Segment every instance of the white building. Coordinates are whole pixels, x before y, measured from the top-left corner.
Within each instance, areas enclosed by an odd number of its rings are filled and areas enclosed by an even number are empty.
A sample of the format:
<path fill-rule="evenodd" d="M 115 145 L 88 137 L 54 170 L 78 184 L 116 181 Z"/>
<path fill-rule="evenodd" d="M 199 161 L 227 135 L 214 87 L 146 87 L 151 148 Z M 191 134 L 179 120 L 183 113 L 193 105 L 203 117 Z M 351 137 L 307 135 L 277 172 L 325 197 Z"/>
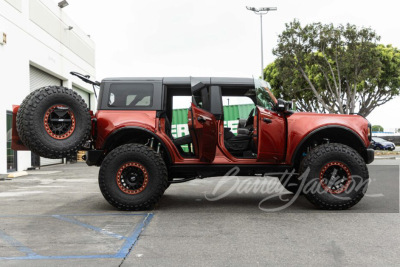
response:
<path fill-rule="evenodd" d="M 0 175 L 15 170 L 25 170 L 37 162 L 37 158 L 27 151 L 21 151 L 15 152 L 10 149 L 11 133 L 10 127 L 12 117 L 11 113 L 13 104 L 19 105 L 22 101 L 32 90 L 49 85 L 62 85 L 66 87 L 75 89 L 85 100 L 92 110 L 96 110 L 96 103 L 91 86 L 70 75 L 69 71 L 75 71 L 95 77 L 95 44 L 65 13 L 65 8 L 60 8 L 54 0 L 0 0 L 0 145 Z M 63 160 L 49 160 L 41 158 L 40 165 L 59 163 Z"/>

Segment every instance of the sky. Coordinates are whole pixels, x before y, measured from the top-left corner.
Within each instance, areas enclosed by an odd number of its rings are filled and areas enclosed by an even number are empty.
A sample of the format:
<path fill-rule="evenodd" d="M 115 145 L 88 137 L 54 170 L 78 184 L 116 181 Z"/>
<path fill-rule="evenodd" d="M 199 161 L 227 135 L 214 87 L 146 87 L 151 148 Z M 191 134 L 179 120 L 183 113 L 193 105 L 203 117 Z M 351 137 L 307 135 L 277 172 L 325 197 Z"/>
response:
<path fill-rule="evenodd" d="M 381 37 L 380 43 L 387 44 L 400 48 L 400 25 L 398 21 L 400 6 L 400 1 L 338 0 L 279 0 L 264 1 L 258 0 L 204 0 L 200 1 L 178 0 L 148 0 L 144 1 L 122 0 L 67 0 L 70 4 L 63 10 L 96 42 L 96 71 L 98 80 L 108 77 L 195 76 L 252 77 L 257 77 L 261 75 L 260 31 L 260 18 L 245 8 L 246 6 L 265 7 L 278 7 L 277 11 L 268 13 L 263 19 L 264 51 L 264 66 L 273 61 L 272 49 L 276 46 L 279 34 L 284 30 L 285 24 L 296 18 L 303 24 L 315 22 L 342 24 L 349 23 L 374 29 Z M 378 124 L 388 130 L 400 127 L 400 96 L 375 110 L 367 118 L 373 125 Z"/>

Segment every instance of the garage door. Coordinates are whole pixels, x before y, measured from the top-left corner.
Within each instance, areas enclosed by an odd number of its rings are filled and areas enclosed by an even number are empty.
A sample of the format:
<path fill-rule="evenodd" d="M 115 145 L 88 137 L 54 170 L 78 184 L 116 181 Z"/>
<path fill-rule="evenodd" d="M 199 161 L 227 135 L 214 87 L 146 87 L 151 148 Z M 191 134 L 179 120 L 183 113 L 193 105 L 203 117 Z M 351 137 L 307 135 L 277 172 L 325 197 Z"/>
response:
<path fill-rule="evenodd" d="M 32 66 L 30 66 L 30 91 L 33 91 L 44 86 L 55 85 L 59 86 L 62 85 L 62 81 L 59 79 L 39 69 Z M 63 159 L 51 159 L 40 157 L 40 166 L 44 166 L 48 165 L 57 164 L 63 163 Z"/>
<path fill-rule="evenodd" d="M 91 108 L 90 105 L 90 94 L 88 92 L 84 91 L 81 89 L 73 85 L 72 88 L 74 90 L 83 98 L 89 109 Z"/>

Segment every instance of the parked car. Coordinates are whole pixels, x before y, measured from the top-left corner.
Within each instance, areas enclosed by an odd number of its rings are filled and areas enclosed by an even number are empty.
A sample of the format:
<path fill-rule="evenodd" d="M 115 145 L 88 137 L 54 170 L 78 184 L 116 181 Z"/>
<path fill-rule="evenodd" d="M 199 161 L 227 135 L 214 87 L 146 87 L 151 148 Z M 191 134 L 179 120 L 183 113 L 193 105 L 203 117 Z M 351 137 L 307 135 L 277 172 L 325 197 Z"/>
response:
<path fill-rule="evenodd" d="M 372 137 L 371 143 L 371 147 L 375 150 L 388 150 L 393 151 L 395 148 L 395 144 L 392 142 L 386 140 L 382 138 L 376 137 Z"/>
<path fill-rule="evenodd" d="M 77 150 L 87 150 L 86 164 L 100 166 L 99 183 L 102 194 L 109 203 L 122 210 L 142 210 L 154 207 L 170 184 L 188 181 L 195 179 L 224 175 L 234 167 L 237 175 L 252 176 L 266 175 L 278 177 L 288 191 L 303 193 L 310 202 L 322 209 L 347 209 L 359 202 L 366 192 L 369 177 L 366 165 L 374 161 L 374 150 L 369 148 L 371 137 L 371 124 L 360 115 L 319 114 L 291 111 L 291 103 L 274 97 L 267 82 L 259 79 L 245 78 L 196 78 L 192 77 L 144 78 L 107 78 L 100 83 L 90 81 L 87 76 L 78 75 L 82 80 L 100 86 L 97 112 L 93 114 L 79 95 L 71 89 L 58 86 L 50 86 L 38 89 L 27 96 L 20 106 L 14 106 L 13 137 L 13 150 L 28 149 L 41 156 L 51 158 L 61 158 L 75 154 Z M 224 127 L 223 97 L 242 97 L 253 103 L 253 108 L 246 118 L 240 118 L 236 136 L 229 127 Z M 189 109 L 187 114 L 189 135 L 174 139 L 171 129 L 174 102 L 179 102 L 181 96 L 187 96 Z M 282 173 L 293 170 L 296 175 L 280 177 Z"/>

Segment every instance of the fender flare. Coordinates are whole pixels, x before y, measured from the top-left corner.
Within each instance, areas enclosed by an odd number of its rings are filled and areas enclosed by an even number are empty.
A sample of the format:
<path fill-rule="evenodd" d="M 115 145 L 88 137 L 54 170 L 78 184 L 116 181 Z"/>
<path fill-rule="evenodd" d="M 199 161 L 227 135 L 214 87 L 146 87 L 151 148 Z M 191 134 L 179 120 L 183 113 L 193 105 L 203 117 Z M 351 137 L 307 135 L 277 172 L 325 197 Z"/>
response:
<path fill-rule="evenodd" d="M 302 139 L 298 145 L 297 145 L 295 150 L 291 158 L 291 164 L 294 165 L 295 163 L 295 159 L 297 158 L 300 148 L 307 142 L 316 134 L 324 130 L 331 129 L 339 129 L 344 130 L 355 137 L 360 143 L 364 147 L 365 147 L 365 143 L 364 142 L 358 134 L 353 130 L 347 127 L 340 125 L 329 125 L 327 126 L 320 127 L 316 129 L 315 129 L 306 135 L 306 137 Z"/>
<path fill-rule="evenodd" d="M 122 134 L 129 131 L 139 131 L 144 132 L 150 135 L 156 139 L 159 142 L 166 152 L 169 163 L 172 163 L 172 159 L 170 153 L 170 152 L 162 139 L 155 133 L 147 129 L 142 127 L 132 126 L 128 126 L 117 129 L 110 134 L 109 134 L 101 149 L 105 150 L 110 144 L 110 143 L 118 137 L 118 135 Z"/>

